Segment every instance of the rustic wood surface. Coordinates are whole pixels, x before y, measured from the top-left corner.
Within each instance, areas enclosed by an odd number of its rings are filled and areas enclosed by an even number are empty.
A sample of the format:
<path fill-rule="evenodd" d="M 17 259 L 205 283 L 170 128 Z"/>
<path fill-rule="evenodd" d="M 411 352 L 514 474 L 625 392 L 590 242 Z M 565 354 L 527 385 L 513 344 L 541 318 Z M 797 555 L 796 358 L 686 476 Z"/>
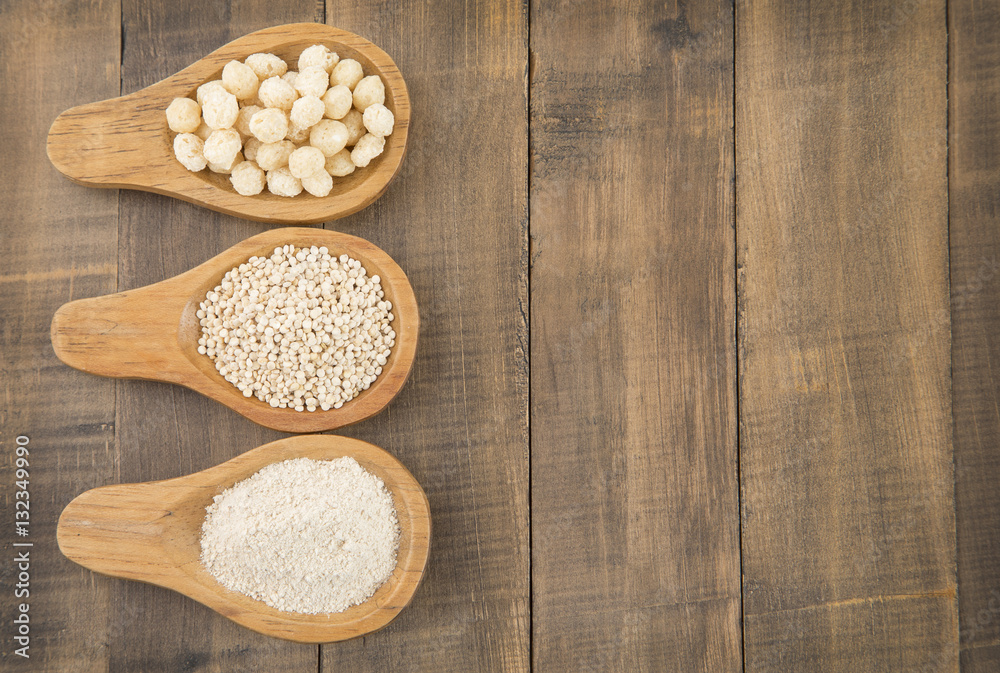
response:
<path fill-rule="evenodd" d="M 923 3 L 897 25 L 890 23 L 895 3 L 846 2 L 810 5 L 763 1 L 740 6 L 736 46 L 737 265 L 744 640 L 748 670 L 771 671 L 817 669 L 830 671 L 957 670 L 958 631 L 951 419 L 947 193 L 946 28 L 944 1 Z"/>
<path fill-rule="evenodd" d="M 0 363 L 0 488 L 8 521 L 0 530 L 0 669 L 15 671 L 686 671 L 994 671 L 1000 668 L 1000 423 L 995 362 L 1000 360 L 1000 162 L 1000 21 L 995 3 L 952 2 L 600 2 L 580 0 L 313 3 L 116 0 L 0 2 L 4 164 L 0 168 Z M 83 188 L 65 179 L 46 158 L 46 134 L 60 111 L 150 87 L 247 32 L 298 21 L 325 23 L 364 37 L 388 53 L 405 78 L 413 108 L 406 157 L 386 193 L 369 207 L 323 226 L 364 238 L 388 253 L 407 274 L 420 308 L 420 341 L 409 382 L 381 414 L 337 432 L 381 446 L 409 469 L 427 495 L 435 531 L 424 581 L 397 619 L 371 636 L 321 647 L 255 634 L 174 590 L 95 574 L 59 554 L 55 526 L 65 505 L 92 487 L 175 478 L 205 470 L 282 436 L 180 385 L 92 376 L 59 363 L 48 337 L 51 317 L 64 302 L 136 289 L 178 275 L 269 227 L 151 193 Z M 30 549 L 31 659 L 16 656 L 17 553 Z M 16 437 L 29 437 L 30 536 L 16 537 Z"/>
<path fill-rule="evenodd" d="M 537 671 L 736 671 L 741 669 L 739 514 L 737 484 L 732 96 L 733 9 L 730 3 L 707 1 L 681 7 L 647 2 L 625 12 L 597 3 L 536 3 L 532 16 L 531 349 L 533 660 Z"/>
<path fill-rule="evenodd" d="M 952 374 L 960 625 L 961 670 L 973 673 L 989 673 L 1000 670 L 1000 519 L 1000 381 L 1000 104 L 1000 4 L 961 0 L 949 2 L 949 121 L 949 201 L 950 215 L 952 326 Z"/>
<path fill-rule="evenodd" d="M 282 227 L 267 231 L 247 239 L 178 276 L 126 292 L 72 301 L 59 308 L 53 317 L 51 331 L 53 349 L 61 361 L 80 370 L 101 376 L 155 380 L 183 385 L 225 405 L 260 425 L 287 432 L 319 432 L 358 422 L 382 411 L 401 390 L 411 371 L 419 334 L 419 311 L 413 291 L 403 270 L 382 250 L 363 239 L 339 232 L 299 227 Z M 216 370 L 215 364 L 197 352 L 202 331 L 196 314 L 207 293 L 217 286 L 227 272 L 254 256 L 269 256 L 275 248 L 289 244 L 301 247 L 326 246 L 335 257 L 346 253 L 363 264 L 370 276 L 379 276 L 386 298 L 392 305 L 395 346 L 375 383 L 341 408 L 308 413 L 289 408 L 275 408 L 255 397 L 247 397 Z"/>

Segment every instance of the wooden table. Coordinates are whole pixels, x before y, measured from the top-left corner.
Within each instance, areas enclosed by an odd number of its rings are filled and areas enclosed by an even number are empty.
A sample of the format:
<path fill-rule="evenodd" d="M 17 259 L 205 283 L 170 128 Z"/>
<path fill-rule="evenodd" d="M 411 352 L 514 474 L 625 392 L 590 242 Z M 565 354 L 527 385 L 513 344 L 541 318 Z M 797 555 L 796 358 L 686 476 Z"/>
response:
<path fill-rule="evenodd" d="M 313 3 L 115 0 L 0 4 L 2 166 L 0 487 L 5 503 L 0 566 L 0 669 L 14 671 L 909 671 L 1000 671 L 1000 120 L 1000 3 L 963 0 L 780 2 L 774 0 L 607 3 L 590 1 Z M 67 300 L 134 288 L 177 274 L 266 227 L 151 194 L 80 188 L 58 175 L 45 157 L 45 135 L 54 116 L 70 106 L 132 92 L 177 71 L 230 39 L 265 26 L 299 21 L 327 22 L 370 38 L 394 58 L 408 81 L 414 109 L 410 149 L 401 174 L 380 201 L 354 216 L 324 225 L 369 239 L 389 252 L 409 274 L 422 310 L 421 341 L 411 381 L 383 414 L 346 430 L 399 456 L 426 489 L 434 516 L 434 542 L 427 578 L 409 608 L 387 629 L 364 639 L 316 648 L 262 637 L 171 591 L 91 574 L 60 556 L 53 537 L 58 514 L 77 493 L 102 484 L 167 478 L 206 468 L 279 436 L 190 391 L 169 385 L 95 378 L 58 363 L 48 340 L 53 311 Z M 15 452 L 18 435 L 30 438 L 30 599 L 16 599 Z M 30 604 L 30 660 L 16 656 L 13 620 L 21 600 Z"/>

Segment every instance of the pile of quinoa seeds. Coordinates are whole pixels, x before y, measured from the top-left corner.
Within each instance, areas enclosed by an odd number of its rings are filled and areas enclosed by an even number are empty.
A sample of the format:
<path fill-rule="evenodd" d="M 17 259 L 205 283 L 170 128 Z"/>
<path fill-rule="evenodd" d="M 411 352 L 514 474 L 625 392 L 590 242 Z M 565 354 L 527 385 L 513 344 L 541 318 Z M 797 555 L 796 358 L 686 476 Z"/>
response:
<path fill-rule="evenodd" d="M 202 525 L 201 562 L 224 587 L 262 601 L 278 610 L 309 614 L 336 613 L 367 600 L 392 574 L 396 565 L 400 530 L 393 500 L 383 481 L 366 470 L 350 456 L 328 461 L 299 458 L 272 464 L 215 497 Z"/>
<path fill-rule="evenodd" d="M 347 255 L 333 256 L 326 247 L 299 248 L 289 244 L 275 249 L 270 257 L 254 257 L 226 273 L 221 283 L 208 293 L 197 312 L 202 331 L 197 352 L 212 358 L 218 371 L 247 397 L 253 396 L 273 407 L 309 411 L 337 409 L 371 386 L 381 372 L 395 343 L 392 304 L 385 299 L 379 275 L 368 276 L 363 264 Z"/>

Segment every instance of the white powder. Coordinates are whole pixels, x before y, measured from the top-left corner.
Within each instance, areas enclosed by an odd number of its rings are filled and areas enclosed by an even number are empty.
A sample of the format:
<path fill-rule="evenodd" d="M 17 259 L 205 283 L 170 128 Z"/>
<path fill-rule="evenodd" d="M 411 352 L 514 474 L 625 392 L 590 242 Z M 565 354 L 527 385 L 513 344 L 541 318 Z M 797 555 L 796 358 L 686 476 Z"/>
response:
<path fill-rule="evenodd" d="M 392 498 L 382 480 L 366 471 L 353 458 L 345 457 L 328 462 L 302 458 L 272 464 L 215 497 L 202 526 L 201 562 L 223 586 L 262 601 L 278 610 L 312 614 L 340 612 L 369 598 L 390 577 L 395 567 L 400 530 Z"/>

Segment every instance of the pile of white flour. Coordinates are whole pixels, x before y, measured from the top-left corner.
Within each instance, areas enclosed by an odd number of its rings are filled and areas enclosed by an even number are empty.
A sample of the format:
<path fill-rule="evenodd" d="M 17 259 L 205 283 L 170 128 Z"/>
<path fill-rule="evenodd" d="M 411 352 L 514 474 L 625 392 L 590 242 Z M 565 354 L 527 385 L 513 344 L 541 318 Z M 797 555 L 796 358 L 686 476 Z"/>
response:
<path fill-rule="evenodd" d="M 328 462 L 302 458 L 272 464 L 215 497 L 202 526 L 201 562 L 223 586 L 262 601 L 278 610 L 312 614 L 340 612 L 367 599 L 390 577 L 395 567 L 400 530 L 392 498 L 382 480 L 366 471 L 353 458 L 345 457 Z"/>

